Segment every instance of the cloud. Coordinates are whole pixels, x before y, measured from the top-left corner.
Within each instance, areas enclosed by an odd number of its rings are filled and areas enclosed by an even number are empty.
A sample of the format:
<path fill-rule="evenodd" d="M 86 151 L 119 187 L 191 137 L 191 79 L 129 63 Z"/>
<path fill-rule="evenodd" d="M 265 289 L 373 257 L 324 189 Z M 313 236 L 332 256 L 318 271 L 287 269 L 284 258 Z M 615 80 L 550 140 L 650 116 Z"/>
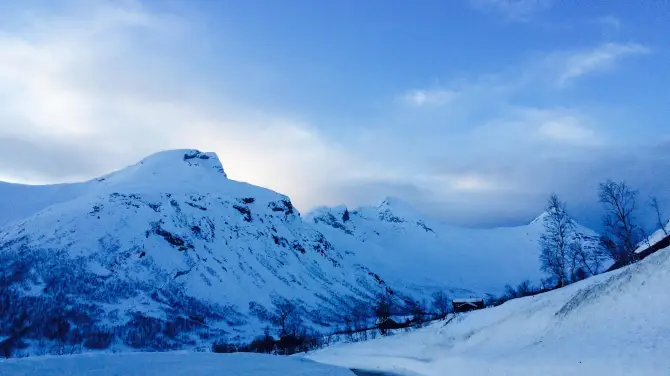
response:
<path fill-rule="evenodd" d="M 648 54 L 652 51 L 647 47 L 639 44 L 633 43 L 622 44 L 618 43 L 606 43 L 590 50 L 580 51 L 569 53 L 562 56 L 559 54 L 551 57 L 550 60 L 555 60 L 559 61 L 560 72 L 557 81 L 559 85 L 565 85 L 581 77 L 598 72 L 613 68 L 619 60 L 631 56 Z"/>
<path fill-rule="evenodd" d="M 511 21 L 527 21 L 534 15 L 551 7 L 553 0 L 470 0 L 471 6 L 475 9 L 482 11 L 498 14 Z"/>
<path fill-rule="evenodd" d="M 555 84 L 558 79 L 587 56 L 614 56 L 605 58 L 594 58 L 595 62 L 583 65 L 570 80 L 613 66 L 623 56 L 646 52 L 646 48 L 638 45 L 606 44 L 587 51 L 555 51 L 526 60 L 511 69 L 492 74 L 476 75 L 469 79 L 442 86 L 441 90 L 457 92 L 459 96 L 442 105 L 432 119 L 422 117 L 421 131 L 429 135 L 430 140 L 419 141 L 424 150 L 424 159 L 414 164 L 419 171 L 409 174 L 401 181 L 410 182 L 419 193 L 407 196 L 414 204 L 452 223 L 477 226 L 527 222 L 541 212 L 549 193 L 556 192 L 567 199 L 578 218 L 597 228 L 600 223 L 596 194 L 599 181 L 609 178 L 630 180 L 636 187 L 651 187 L 649 181 L 656 171 L 654 164 L 670 165 L 670 149 L 659 152 L 657 147 L 616 143 L 613 134 L 624 131 L 627 121 L 609 114 L 600 107 L 595 108 L 586 101 L 578 101 Z M 419 133 L 416 126 L 399 135 L 397 150 L 404 150 L 402 140 L 415 139 Z M 670 184 L 656 182 L 654 189 L 657 195 L 670 199 Z M 641 148 L 646 152 L 638 154 L 633 151 Z"/>
<path fill-rule="evenodd" d="M 510 108 L 506 117 L 516 124 L 516 131 L 520 136 L 523 135 L 527 141 L 535 141 L 534 135 L 537 135 L 540 142 L 550 142 L 556 145 L 569 144 L 577 146 L 597 145 L 601 143 L 602 139 L 590 125 L 591 121 L 588 116 L 576 109 L 556 108 L 542 108 L 514 106 Z"/>
<path fill-rule="evenodd" d="M 498 72 L 476 75 L 441 86 L 390 94 L 396 100 L 382 113 L 370 117 L 379 127 L 364 123 L 339 143 L 317 121 L 278 111 L 260 109 L 251 101 L 240 101 L 239 87 L 210 82 L 208 75 L 237 74 L 239 67 L 224 59 L 216 63 L 217 72 L 203 72 L 204 80 L 193 67 L 208 57 L 199 55 L 193 45 L 207 36 L 192 28 L 197 21 L 151 11 L 133 2 L 80 2 L 86 6 L 66 14 L 46 14 L 19 22 L 21 29 L 0 29 L 0 178 L 35 183 L 72 181 L 90 178 L 133 163 L 152 152 L 173 148 L 197 148 L 218 153 L 230 177 L 288 194 L 302 210 L 321 204 L 369 204 L 386 195 L 398 196 L 453 224 L 486 225 L 526 222 L 539 213 L 549 192 L 558 191 L 585 219 L 594 212 L 596 182 L 603 178 L 630 178 L 632 183 L 656 184 L 658 192 L 670 192 L 666 182 L 652 178 L 670 163 L 670 147 L 642 145 L 624 155 L 620 145 L 611 145 L 604 131 L 619 124 L 615 118 L 593 116 L 587 105 L 561 103 L 562 92 L 554 83 L 578 61 L 572 57 L 598 50 L 560 52 Z M 601 63 L 585 64 L 569 81 L 603 68 Z M 613 66 L 619 57 L 639 53 L 604 48 L 617 57 L 605 65 Z M 552 90 L 552 107 L 541 100 Z"/>
<path fill-rule="evenodd" d="M 181 67 L 176 57 L 187 49 L 191 38 L 188 22 L 173 15 L 153 13 L 134 2 L 99 2 L 65 14 L 49 15 L 43 14 L 25 23 L 25 30 L 1 30 L 0 37 L 0 123 L 0 166 L 3 178 L 30 183 L 50 183 L 88 179 L 133 163 L 150 153 L 171 148 L 197 148 L 218 153 L 226 170 L 231 178 L 271 188 L 294 197 L 299 207 L 308 207 L 324 202 L 319 189 L 353 173 L 350 166 L 356 165 L 359 173 L 365 173 L 368 164 L 353 152 L 345 150 L 326 139 L 309 123 L 281 113 L 262 112 L 249 105 L 236 102 L 234 89 L 220 90 L 194 85 L 193 69 Z"/>
<path fill-rule="evenodd" d="M 439 106 L 450 102 L 457 96 L 456 92 L 450 90 L 440 89 L 421 89 L 417 90 L 411 90 L 404 94 L 401 98 L 403 102 L 409 105 L 418 107 L 427 106 Z"/>
<path fill-rule="evenodd" d="M 581 126 L 575 118 L 568 117 L 560 119 L 547 121 L 540 126 L 539 133 L 546 138 L 554 140 L 579 144 L 592 143 L 597 139 L 595 132 L 585 127 Z"/>
<path fill-rule="evenodd" d="M 481 177 L 474 174 L 467 174 L 463 175 L 458 175 L 451 177 L 453 189 L 463 191 L 478 191 L 491 189 L 494 185 L 492 183 Z"/>

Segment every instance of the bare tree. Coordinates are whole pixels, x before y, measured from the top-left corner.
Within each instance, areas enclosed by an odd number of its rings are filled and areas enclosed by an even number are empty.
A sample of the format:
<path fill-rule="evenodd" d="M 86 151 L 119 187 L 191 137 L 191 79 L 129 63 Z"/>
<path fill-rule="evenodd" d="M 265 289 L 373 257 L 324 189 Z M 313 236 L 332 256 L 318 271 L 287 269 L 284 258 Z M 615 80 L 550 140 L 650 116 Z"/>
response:
<path fill-rule="evenodd" d="M 651 207 L 654 211 L 656 215 L 657 222 L 657 226 L 660 227 L 665 235 L 668 236 L 668 228 L 667 230 L 668 220 L 664 218 L 663 218 L 658 201 L 656 197 L 650 197 L 650 205 Z"/>
<path fill-rule="evenodd" d="M 277 297 L 272 299 L 276 324 L 280 327 L 280 337 L 283 337 L 287 335 L 294 335 L 298 330 L 302 322 L 300 315 L 300 309 L 296 303 L 283 297 Z"/>
<path fill-rule="evenodd" d="M 372 316 L 372 312 L 371 307 L 367 304 L 363 302 L 359 302 L 352 308 L 352 314 L 354 321 L 354 326 L 356 330 L 360 330 L 366 328 L 368 324 L 368 319 Z"/>
<path fill-rule="evenodd" d="M 261 321 L 268 322 L 277 328 L 280 339 L 290 335 L 296 335 L 300 329 L 302 322 L 301 316 L 302 310 L 300 306 L 295 302 L 280 296 L 272 296 L 273 311 L 269 311 L 259 304 L 255 302 L 250 302 L 249 307 L 250 313 L 255 316 Z"/>
<path fill-rule="evenodd" d="M 516 289 L 511 285 L 507 283 L 504 287 L 505 292 L 503 296 L 504 301 L 505 300 L 509 300 L 514 299 L 518 297 Z"/>
<path fill-rule="evenodd" d="M 432 303 L 432 307 L 434 311 L 438 314 L 440 318 L 444 318 L 450 313 L 452 309 L 451 302 L 448 296 L 444 292 L 441 291 L 433 293 L 432 298 L 433 298 Z"/>
<path fill-rule="evenodd" d="M 534 290 L 530 280 L 523 280 L 517 287 L 516 291 L 516 295 L 519 297 L 523 297 L 528 296 L 533 294 Z"/>
<path fill-rule="evenodd" d="M 552 276 L 556 281 L 559 286 L 565 286 L 568 282 L 567 269 L 569 261 L 569 254 L 574 232 L 574 225 L 566 210 L 565 202 L 561 202 L 556 194 L 552 194 L 548 202 L 546 209 L 547 216 L 544 219 L 544 226 L 545 230 L 540 239 L 541 253 L 540 257 L 542 270 Z"/>
<path fill-rule="evenodd" d="M 603 262 L 606 257 L 604 250 L 602 246 L 589 246 L 585 247 L 579 242 L 572 242 L 570 248 L 570 263 L 571 277 L 573 281 L 583 279 L 587 276 L 591 275 L 595 275 L 600 272 Z"/>
<path fill-rule="evenodd" d="M 640 229 L 635 223 L 636 196 L 638 192 L 632 189 L 624 182 L 616 183 L 610 180 L 600 184 L 599 191 L 599 201 L 603 204 L 605 211 L 604 224 L 605 230 L 615 245 L 607 248 L 610 252 L 610 257 L 619 264 L 626 265 L 636 261 L 638 256 L 635 253 L 636 246 L 641 237 Z"/>
<path fill-rule="evenodd" d="M 391 296 L 387 294 L 382 294 L 377 297 L 376 303 L 374 307 L 374 312 L 377 319 L 377 323 L 381 324 L 391 318 L 392 312 L 392 308 L 393 304 Z M 380 333 L 383 335 L 387 335 L 387 331 L 380 326 Z"/>
<path fill-rule="evenodd" d="M 425 321 L 426 311 L 426 304 L 425 300 L 419 301 L 409 299 L 406 303 L 409 313 L 412 314 L 412 321 L 417 325 L 415 326 L 421 327 Z"/>
<path fill-rule="evenodd" d="M 392 301 L 389 295 L 382 294 L 378 296 L 377 301 L 375 305 L 374 310 L 375 315 L 379 322 L 383 321 L 390 318 L 392 314 L 391 309 L 392 311 Z"/>
<path fill-rule="evenodd" d="M 346 316 L 345 322 L 347 326 L 346 330 L 350 331 L 349 335 L 351 340 L 354 340 L 354 335 L 357 335 L 359 340 L 367 340 L 368 334 L 366 330 L 368 326 L 368 319 L 373 316 L 373 312 L 371 304 L 356 300 L 351 307 Z"/>

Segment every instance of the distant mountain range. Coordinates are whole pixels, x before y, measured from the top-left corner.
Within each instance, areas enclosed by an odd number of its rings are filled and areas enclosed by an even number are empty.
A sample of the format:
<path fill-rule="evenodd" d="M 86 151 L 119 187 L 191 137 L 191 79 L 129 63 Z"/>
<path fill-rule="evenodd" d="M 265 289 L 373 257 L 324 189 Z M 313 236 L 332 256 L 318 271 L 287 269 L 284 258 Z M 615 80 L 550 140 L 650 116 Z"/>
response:
<path fill-rule="evenodd" d="M 195 150 L 175 150 L 158 153 L 122 170 L 82 183 L 36 186 L 0 183 L 0 263 L 4 268 L 0 281 L 0 336 L 11 336 L 16 327 L 25 327 L 23 346 L 46 352 L 64 329 L 71 343 L 76 338 L 86 347 L 94 349 L 108 346 L 159 349 L 210 344 L 216 340 L 246 340 L 263 332 L 264 324 L 248 313 L 250 305 L 269 307 L 274 296 L 293 300 L 304 310 L 304 320 L 318 330 L 331 331 L 348 305 L 357 300 L 372 301 L 378 293 L 392 293 L 401 302 L 408 299 L 428 299 L 432 292 L 442 290 L 456 297 L 500 292 L 506 283 L 516 284 L 526 279 L 540 280 L 538 240 L 544 226 L 539 218 L 525 226 L 490 229 L 462 229 L 433 221 L 398 199 L 387 198 L 378 205 L 351 210 L 345 207 L 319 208 L 302 218 L 288 197 L 267 189 L 228 179 L 216 155 Z M 578 238 L 588 245 L 597 243 L 597 233 L 578 225 Z M 159 339 L 150 343 L 144 338 L 149 334 Z"/>

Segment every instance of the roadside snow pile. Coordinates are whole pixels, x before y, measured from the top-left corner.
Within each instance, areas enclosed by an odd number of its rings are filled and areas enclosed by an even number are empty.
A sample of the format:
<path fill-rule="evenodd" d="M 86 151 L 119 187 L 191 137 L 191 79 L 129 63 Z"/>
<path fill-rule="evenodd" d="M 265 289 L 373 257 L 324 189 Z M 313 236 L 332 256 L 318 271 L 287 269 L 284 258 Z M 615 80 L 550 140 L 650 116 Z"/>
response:
<path fill-rule="evenodd" d="M 222 354 L 169 352 L 163 353 L 93 354 L 55 357 L 33 357 L 0 361 L 0 373 L 4 376 L 33 375 L 65 376 L 94 375 L 98 376 L 117 375 L 132 376 L 165 375 L 176 376 L 182 375 L 193 376 L 205 375 L 248 376 L 283 375 L 292 376 L 311 376 L 315 375 L 342 376 L 354 375 L 350 370 L 317 363 L 297 357 L 285 357 L 255 354 Z"/>
<path fill-rule="evenodd" d="M 404 374 L 437 375 L 454 374 L 489 375 L 653 375 L 670 374 L 670 320 L 667 314 L 670 310 L 670 295 L 667 291 L 670 281 L 670 250 L 663 250 L 634 265 L 582 281 L 561 289 L 535 296 L 512 300 L 498 307 L 480 310 L 459 316 L 449 324 L 437 323 L 418 331 L 361 343 L 334 346 L 305 356 L 317 361 L 352 368 L 389 371 Z"/>

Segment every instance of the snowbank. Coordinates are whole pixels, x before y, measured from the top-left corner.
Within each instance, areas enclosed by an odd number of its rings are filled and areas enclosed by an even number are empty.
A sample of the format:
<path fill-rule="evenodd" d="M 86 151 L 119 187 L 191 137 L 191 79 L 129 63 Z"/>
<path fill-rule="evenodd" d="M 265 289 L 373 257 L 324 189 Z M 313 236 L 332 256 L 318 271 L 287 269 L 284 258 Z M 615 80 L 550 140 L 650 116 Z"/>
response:
<path fill-rule="evenodd" d="M 592 278 L 549 293 L 510 301 L 500 306 L 461 315 L 447 326 L 437 323 L 418 331 L 356 344 L 342 344 L 307 355 L 311 359 L 330 364 L 362 369 L 381 370 L 405 374 L 437 375 L 454 374 L 485 375 L 655 375 L 670 374 L 670 321 L 667 314 L 670 310 L 670 294 L 666 293 L 670 281 L 670 251 L 663 250 L 634 265 Z"/>
<path fill-rule="evenodd" d="M 91 354 L 68 356 L 33 357 L 0 361 L 0 374 L 4 376 L 32 375 L 67 376 L 91 375 L 102 376 L 110 375 L 139 376 L 157 375 L 166 376 L 180 376 L 218 375 L 235 376 L 239 375 L 252 376 L 279 375 L 306 376 L 320 375 L 337 376 L 353 375 L 350 370 L 317 363 L 299 357 L 285 357 L 256 354 L 223 354 L 201 353 L 170 352 L 164 353 Z"/>

